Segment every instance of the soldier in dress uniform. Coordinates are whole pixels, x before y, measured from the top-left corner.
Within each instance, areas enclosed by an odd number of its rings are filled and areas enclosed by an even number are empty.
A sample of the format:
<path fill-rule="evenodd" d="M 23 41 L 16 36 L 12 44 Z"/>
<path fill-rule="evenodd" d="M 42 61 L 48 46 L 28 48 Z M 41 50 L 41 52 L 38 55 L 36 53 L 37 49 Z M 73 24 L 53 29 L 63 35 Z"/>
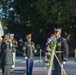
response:
<path fill-rule="evenodd" d="M 66 39 L 61 36 L 61 28 L 57 28 L 56 30 L 55 28 L 56 39 L 57 37 L 57 42 L 56 51 L 55 51 L 58 58 L 61 64 L 66 63 L 68 56 L 68 44 Z M 62 70 L 56 58 L 54 58 L 54 63 L 55 75 L 61 75 L 62 73 L 61 72 Z"/>
<path fill-rule="evenodd" d="M 2 58 L 1 66 L 2 70 L 2 75 L 10 75 L 11 68 L 12 62 L 12 54 L 10 45 L 9 38 L 10 38 L 8 34 L 6 34 L 3 38 L 3 40 L 1 44 L 1 48 Z"/>
<path fill-rule="evenodd" d="M 10 42 L 12 51 L 13 61 L 13 66 L 12 64 L 11 68 L 15 68 L 15 63 L 16 55 L 16 51 L 17 45 L 18 45 L 16 40 L 14 38 L 14 34 L 10 34 Z"/>
<path fill-rule="evenodd" d="M 26 36 L 26 40 L 27 40 L 24 44 L 23 48 L 24 52 L 24 54 L 26 57 L 26 75 L 32 75 L 33 64 L 34 54 L 35 46 L 34 42 L 31 41 L 31 38 L 32 34 L 27 34 Z"/>

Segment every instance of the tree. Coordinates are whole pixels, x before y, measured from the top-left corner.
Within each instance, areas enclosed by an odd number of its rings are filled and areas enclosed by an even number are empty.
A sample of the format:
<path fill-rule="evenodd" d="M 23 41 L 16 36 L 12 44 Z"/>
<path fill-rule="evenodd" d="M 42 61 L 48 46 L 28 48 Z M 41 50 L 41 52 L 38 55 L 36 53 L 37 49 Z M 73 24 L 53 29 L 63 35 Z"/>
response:
<path fill-rule="evenodd" d="M 8 28 L 8 31 L 13 32 L 19 35 L 19 34 L 20 33 L 22 35 L 26 34 L 27 32 L 31 32 L 35 34 L 36 35 L 36 33 L 38 37 L 41 36 L 44 36 L 40 38 L 40 42 L 41 40 L 45 40 L 44 42 L 42 41 L 42 43 L 45 43 L 47 36 L 49 35 L 47 34 L 53 33 L 54 30 L 52 29 L 55 27 L 62 27 L 63 29 L 63 36 L 65 35 L 70 43 L 72 42 L 73 46 L 72 44 L 73 47 L 75 43 L 74 41 L 76 41 L 75 38 L 74 40 L 70 40 L 72 39 L 75 37 L 76 33 L 75 30 L 76 32 L 76 20 L 75 22 L 76 18 L 76 1 L 74 0 L 1 0 L 1 5 L 0 3 L 1 7 L 1 11 L 0 11 L 2 14 L 1 13 L 2 17 L 1 18 L 5 21 L 6 19 L 6 23 L 5 24 L 7 23 L 6 27 Z M 36 42 L 37 38 L 35 37 L 34 38 Z M 18 34 L 17 32 L 18 32 L 19 32 Z M 11 10 L 12 9 L 14 10 Z M 38 35 L 39 33 L 39 36 Z M 43 38 L 44 37 L 46 38 Z"/>

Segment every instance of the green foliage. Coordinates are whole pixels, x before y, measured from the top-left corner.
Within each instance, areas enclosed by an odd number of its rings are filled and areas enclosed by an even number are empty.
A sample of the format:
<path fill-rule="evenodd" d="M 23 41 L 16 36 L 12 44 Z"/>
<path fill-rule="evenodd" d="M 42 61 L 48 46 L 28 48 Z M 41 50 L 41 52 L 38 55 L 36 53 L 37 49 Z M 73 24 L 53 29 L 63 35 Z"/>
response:
<path fill-rule="evenodd" d="M 52 53 L 54 49 L 56 42 L 56 40 L 52 40 L 50 43 L 48 53 L 46 65 L 49 66 L 51 65 L 50 61 L 52 56 Z"/>
<path fill-rule="evenodd" d="M 46 41 L 46 37 L 47 39 L 48 35 L 51 31 L 52 34 L 53 32 L 51 29 L 55 27 L 61 27 L 65 30 L 64 31 L 62 35 L 65 35 L 67 38 L 69 34 L 70 36 L 71 34 L 69 41 L 69 45 L 71 45 L 75 47 L 76 42 L 74 41 L 76 41 L 75 36 L 76 34 L 74 34 L 76 31 L 76 0 L 14 0 L 14 2 L 10 2 L 10 0 L 2 0 L 0 1 L 1 3 L 0 5 L 2 6 L 3 10 L 0 14 L 2 14 L 2 12 L 5 13 L 3 16 L 5 15 L 5 18 L 2 19 L 3 24 L 3 28 L 4 27 L 8 29 L 4 30 L 6 32 L 4 33 L 9 32 L 14 33 L 18 35 L 25 36 L 26 33 L 31 32 L 34 34 L 34 40 L 35 41 L 39 42 L 40 41 L 42 46 L 46 47 L 44 45 Z M 9 18 L 6 18 L 7 9 L 11 8 L 12 6 L 14 9 L 13 11 L 9 11 Z M 14 17 L 15 12 L 16 14 Z M 37 37 L 35 37 L 36 36 L 37 34 Z M 39 37 L 39 41 L 38 39 Z M 66 35 L 65 34 L 66 32 Z"/>
<path fill-rule="evenodd" d="M 3 2 L 2 5 L 4 9 L 7 5 L 9 7 L 13 7 L 15 10 L 12 12 L 10 12 L 11 15 L 10 15 L 13 20 L 16 18 L 16 19 L 20 20 L 20 24 L 27 26 L 31 26 L 35 28 L 42 29 L 48 27 L 48 25 L 52 26 L 56 26 L 54 25 L 58 24 L 62 27 L 65 27 L 65 24 L 69 24 L 70 26 L 70 24 L 75 25 L 76 21 L 75 22 L 76 18 L 76 1 L 74 0 L 28 0 L 30 1 L 26 0 L 14 0 L 14 2 L 12 3 L 8 3 L 10 4 L 6 3 L 10 0 L 7 0 L 7 2 Z M 13 13 L 17 13 L 16 16 L 17 17 L 11 16 L 13 15 L 15 14 Z"/>

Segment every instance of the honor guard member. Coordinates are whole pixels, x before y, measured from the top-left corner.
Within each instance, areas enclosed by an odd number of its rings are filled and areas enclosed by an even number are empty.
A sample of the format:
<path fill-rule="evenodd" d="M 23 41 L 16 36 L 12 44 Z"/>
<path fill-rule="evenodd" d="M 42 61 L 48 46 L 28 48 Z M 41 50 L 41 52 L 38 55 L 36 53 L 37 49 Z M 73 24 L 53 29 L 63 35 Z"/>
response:
<path fill-rule="evenodd" d="M 15 68 L 15 63 L 16 55 L 16 51 L 17 45 L 18 45 L 16 40 L 14 38 L 14 34 L 10 34 L 10 42 L 12 51 L 13 61 L 13 66 L 12 64 L 11 68 Z"/>
<path fill-rule="evenodd" d="M 55 51 L 59 61 L 60 61 L 61 64 L 66 63 L 68 56 L 68 44 L 66 39 L 61 36 L 61 28 L 57 28 L 56 30 L 55 28 L 55 32 L 57 41 L 56 51 Z M 55 75 L 62 75 L 61 70 L 62 72 L 62 70 L 56 58 L 54 58 L 54 63 Z"/>
<path fill-rule="evenodd" d="M 11 68 L 12 62 L 13 64 L 12 59 L 12 54 L 10 46 L 9 38 L 10 38 L 8 34 L 7 34 L 3 36 L 3 40 L 1 44 L 1 48 L 2 58 L 1 66 L 2 70 L 2 75 L 10 75 Z"/>
<path fill-rule="evenodd" d="M 31 40 L 31 38 L 32 34 L 27 34 L 26 36 L 26 40 L 27 40 L 24 44 L 23 48 L 25 56 L 26 56 L 26 75 L 32 75 L 33 63 L 34 55 L 35 45 Z"/>

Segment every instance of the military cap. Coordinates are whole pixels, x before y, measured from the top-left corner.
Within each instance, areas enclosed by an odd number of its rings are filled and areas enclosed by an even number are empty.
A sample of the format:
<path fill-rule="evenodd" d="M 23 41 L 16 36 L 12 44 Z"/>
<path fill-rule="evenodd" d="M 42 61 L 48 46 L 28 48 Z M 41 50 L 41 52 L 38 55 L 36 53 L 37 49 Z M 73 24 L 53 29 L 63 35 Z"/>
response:
<path fill-rule="evenodd" d="M 55 28 L 55 32 L 60 32 L 61 33 L 62 28 Z"/>
<path fill-rule="evenodd" d="M 13 37 L 14 35 L 15 34 L 10 34 L 10 37 Z"/>
<path fill-rule="evenodd" d="M 51 34 L 50 36 L 57 36 L 55 34 Z"/>
<path fill-rule="evenodd" d="M 4 38 L 10 38 L 10 34 L 8 33 L 4 35 Z"/>
<path fill-rule="evenodd" d="M 31 37 L 32 36 L 31 32 L 30 34 L 27 34 L 26 37 Z"/>

